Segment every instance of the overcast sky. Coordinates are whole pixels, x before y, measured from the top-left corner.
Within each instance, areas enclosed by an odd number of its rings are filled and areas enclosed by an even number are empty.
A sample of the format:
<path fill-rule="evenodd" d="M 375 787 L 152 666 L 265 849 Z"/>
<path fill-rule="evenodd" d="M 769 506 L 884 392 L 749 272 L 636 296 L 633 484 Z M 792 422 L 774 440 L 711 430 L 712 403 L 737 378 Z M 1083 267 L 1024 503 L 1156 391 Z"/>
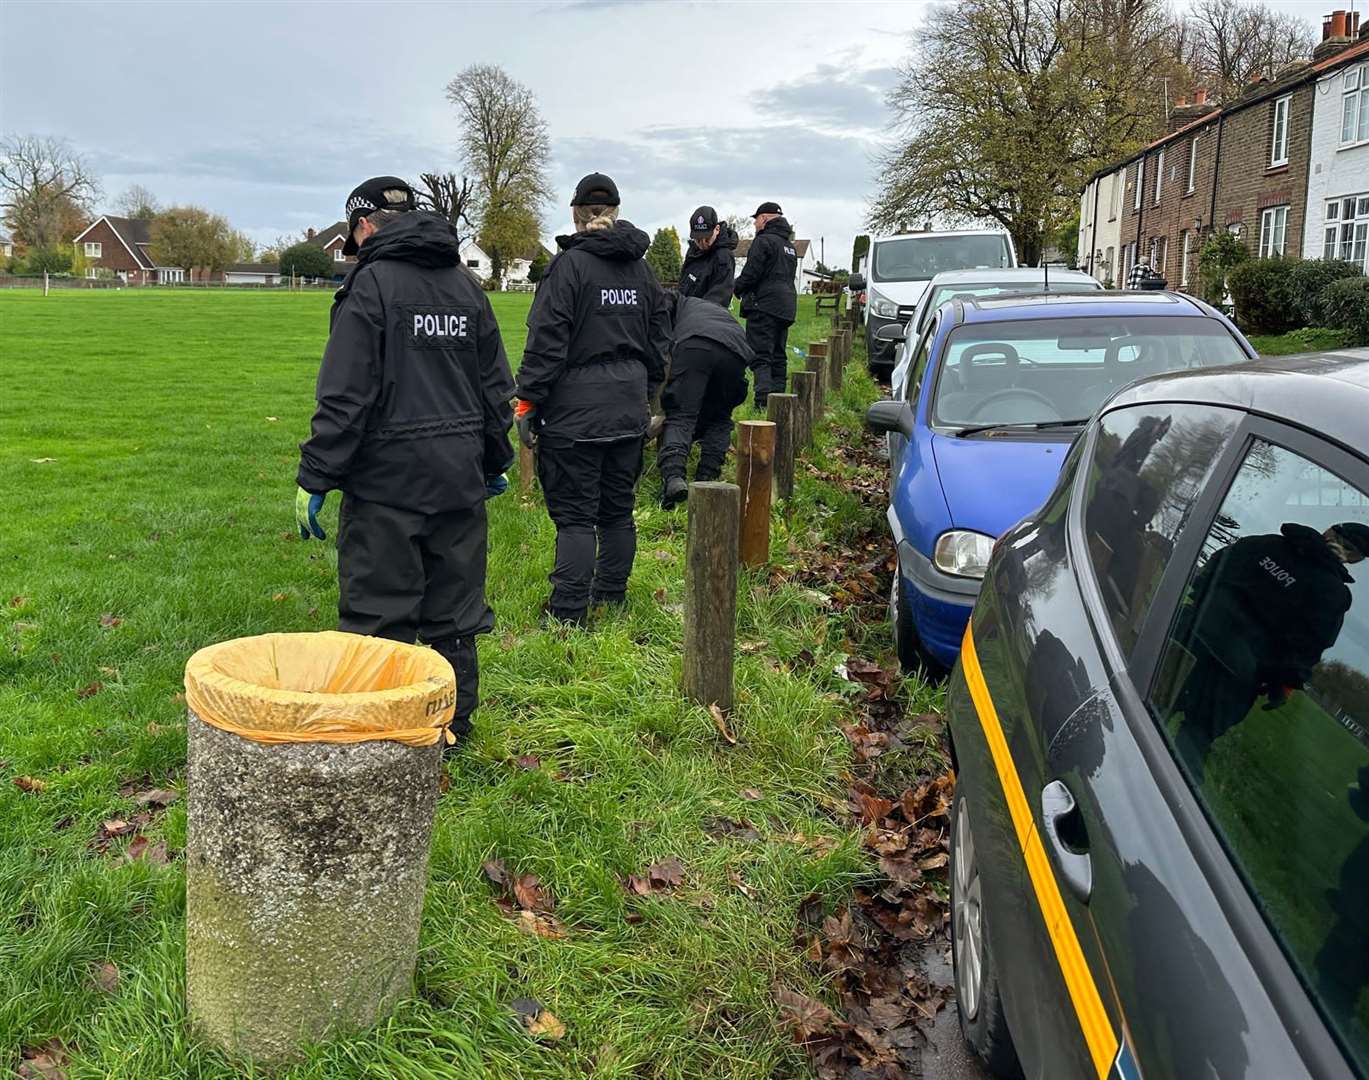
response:
<path fill-rule="evenodd" d="M 699 202 L 748 215 L 761 200 L 778 199 L 802 238 L 825 239 L 829 262 L 846 262 L 874 184 L 872 159 L 889 116 L 883 99 L 929 5 L 927 0 L 846 3 L 566 0 L 442 3 L 259 0 L 73 3 L 0 0 L 0 130 L 62 135 L 95 163 L 109 201 L 132 182 L 145 185 L 166 203 L 196 203 L 220 213 L 259 242 L 335 222 L 349 189 L 370 174 L 457 170 L 455 114 L 443 95 L 446 83 L 470 63 L 496 63 L 534 90 L 550 128 L 557 202 L 543 217 L 546 237 L 568 229 L 568 194 L 585 171 L 606 170 L 621 186 L 624 215 L 648 231 L 673 223 L 683 234 L 687 215 Z M 1314 19 L 1349 1 L 1277 0 L 1274 6 Z"/>

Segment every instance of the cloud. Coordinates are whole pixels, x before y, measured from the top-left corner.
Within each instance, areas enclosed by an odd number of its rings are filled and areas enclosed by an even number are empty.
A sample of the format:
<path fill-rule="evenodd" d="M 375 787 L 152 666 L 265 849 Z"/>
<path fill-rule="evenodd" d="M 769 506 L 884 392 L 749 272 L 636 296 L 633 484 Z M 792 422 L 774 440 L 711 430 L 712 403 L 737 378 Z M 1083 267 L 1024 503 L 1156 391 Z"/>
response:
<path fill-rule="evenodd" d="M 897 80 L 897 69 L 890 67 L 855 69 L 825 62 L 799 79 L 783 83 L 759 95 L 758 104 L 762 111 L 792 120 L 836 128 L 872 130 L 882 127 L 889 117 L 885 99 Z"/>

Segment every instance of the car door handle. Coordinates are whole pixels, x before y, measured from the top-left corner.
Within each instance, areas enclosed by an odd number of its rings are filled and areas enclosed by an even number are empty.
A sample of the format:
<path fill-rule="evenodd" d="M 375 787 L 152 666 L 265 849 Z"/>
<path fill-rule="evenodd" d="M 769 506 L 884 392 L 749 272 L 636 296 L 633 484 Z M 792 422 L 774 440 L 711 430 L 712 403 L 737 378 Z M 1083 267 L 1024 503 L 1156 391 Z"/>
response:
<path fill-rule="evenodd" d="M 1091 858 L 1087 851 L 1081 851 L 1077 837 L 1073 846 L 1065 842 L 1061 827 L 1071 815 L 1077 815 L 1077 803 L 1066 785 L 1057 779 L 1046 785 L 1042 792 L 1042 815 L 1046 834 L 1056 862 L 1069 889 L 1081 902 L 1088 903 L 1091 894 L 1092 878 Z"/>

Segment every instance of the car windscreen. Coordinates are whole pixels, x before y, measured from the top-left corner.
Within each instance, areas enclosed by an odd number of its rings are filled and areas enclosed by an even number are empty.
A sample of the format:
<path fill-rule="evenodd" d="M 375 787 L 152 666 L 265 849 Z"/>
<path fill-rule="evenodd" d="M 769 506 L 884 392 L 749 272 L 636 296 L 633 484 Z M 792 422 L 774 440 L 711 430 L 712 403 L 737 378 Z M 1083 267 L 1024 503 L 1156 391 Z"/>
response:
<path fill-rule="evenodd" d="M 1020 320 L 962 325 L 950 334 L 938 367 L 931 416 L 934 424 L 955 428 L 1044 424 L 1087 419 L 1117 389 L 1137 379 L 1164 372 L 1235 364 L 1249 359 L 1231 333 L 1219 320 L 1202 317 L 1129 315 Z"/>
<path fill-rule="evenodd" d="M 943 271 L 1009 267 L 1013 264 L 1006 236 L 998 234 L 946 235 L 930 234 L 877 242 L 874 247 L 873 281 L 926 281 Z"/>
<path fill-rule="evenodd" d="M 918 331 L 929 321 L 931 313 L 948 301 L 956 299 L 968 299 L 1011 294 L 1041 293 L 1045 291 L 1042 282 L 1020 279 L 1013 281 L 974 283 L 950 283 L 936 286 L 922 310 L 917 326 Z M 1053 293 L 1074 293 L 1098 291 L 1102 288 L 1095 280 L 1066 279 L 1058 282 L 1051 282 L 1049 291 Z"/>

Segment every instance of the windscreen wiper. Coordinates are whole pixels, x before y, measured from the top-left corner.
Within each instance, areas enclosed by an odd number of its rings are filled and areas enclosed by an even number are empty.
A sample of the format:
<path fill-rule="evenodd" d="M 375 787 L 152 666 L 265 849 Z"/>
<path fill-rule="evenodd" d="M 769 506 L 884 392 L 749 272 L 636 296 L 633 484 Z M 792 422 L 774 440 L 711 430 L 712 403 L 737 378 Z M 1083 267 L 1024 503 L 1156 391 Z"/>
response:
<path fill-rule="evenodd" d="M 1089 417 L 1083 418 L 1065 419 L 1026 423 L 998 423 L 974 425 L 955 430 L 952 434 L 958 438 L 989 431 L 1032 431 L 1085 426 L 1089 421 Z"/>

